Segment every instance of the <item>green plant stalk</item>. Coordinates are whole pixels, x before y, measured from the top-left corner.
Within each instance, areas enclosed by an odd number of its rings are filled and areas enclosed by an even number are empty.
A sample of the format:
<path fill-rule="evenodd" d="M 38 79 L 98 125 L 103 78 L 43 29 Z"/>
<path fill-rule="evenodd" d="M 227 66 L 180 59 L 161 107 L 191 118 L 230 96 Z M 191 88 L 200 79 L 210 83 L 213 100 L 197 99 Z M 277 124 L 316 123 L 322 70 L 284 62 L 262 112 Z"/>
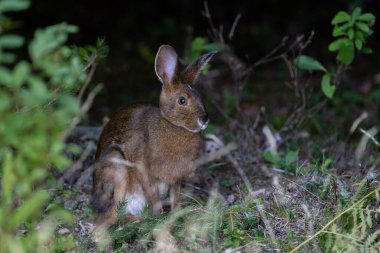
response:
<path fill-rule="evenodd" d="M 288 253 L 291 253 L 296 252 L 296 251 L 309 242 L 315 238 L 320 234 L 326 232 L 323 230 L 325 230 L 338 219 L 343 215 L 348 212 L 355 208 L 355 207 L 359 205 L 370 196 L 375 193 L 379 191 L 380 191 L 380 187 L 377 188 L 369 193 L 357 202 L 347 209 L 342 212 L 336 216 L 321 229 L 316 233 L 312 236 L 297 246 Z"/>
<path fill-rule="evenodd" d="M 352 240 L 352 242 L 359 245 L 364 244 L 359 240 L 350 236 L 348 236 L 344 234 L 337 233 L 328 231 L 323 231 L 323 233 L 328 234 L 338 235 L 347 239 Z"/>

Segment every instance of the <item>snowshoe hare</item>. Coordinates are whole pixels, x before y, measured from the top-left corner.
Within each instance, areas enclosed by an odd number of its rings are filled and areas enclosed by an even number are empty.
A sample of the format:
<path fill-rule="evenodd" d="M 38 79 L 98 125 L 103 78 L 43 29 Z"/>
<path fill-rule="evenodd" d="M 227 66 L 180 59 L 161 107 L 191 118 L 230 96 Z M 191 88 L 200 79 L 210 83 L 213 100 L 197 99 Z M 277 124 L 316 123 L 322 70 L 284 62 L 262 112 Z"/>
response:
<path fill-rule="evenodd" d="M 159 108 L 148 104 L 138 104 L 127 107 L 118 112 L 106 125 L 100 137 L 97 150 L 94 177 L 93 205 L 99 214 L 99 221 L 97 226 L 106 229 L 117 221 L 117 205 L 125 200 L 125 215 L 131 219 L 138 218 L 146 204 L 151 204 L 154 214 L 162 212 L 162 204 L 159 198 L 169 190 L 170 194 L 170 204 L 172 209 L 178 204 L 181 180 L 193 172 L 194 168 L 194 161 L 200 156 L 203 146 L 203 142 L 200 132 L 207 127 L 209 120 L 206 110 L 199 95 L 193 86 L 203 66 L 214 56 L 215 52 L 205 54 L 190 64 L 180 74 L 177 54 L 171 46 L 162 44 L 157 53 L 155 63 L 155 71 L 162 84 L 162 89 L 159 101 Z"/>

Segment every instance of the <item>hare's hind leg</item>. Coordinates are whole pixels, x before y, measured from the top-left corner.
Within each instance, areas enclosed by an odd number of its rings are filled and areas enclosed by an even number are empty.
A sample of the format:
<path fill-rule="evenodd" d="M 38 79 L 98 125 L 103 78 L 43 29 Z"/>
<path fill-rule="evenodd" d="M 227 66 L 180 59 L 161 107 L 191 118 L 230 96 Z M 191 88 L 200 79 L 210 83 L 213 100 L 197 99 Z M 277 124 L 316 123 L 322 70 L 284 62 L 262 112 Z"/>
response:
<path fill-rule="evenodd" d="M 118 204 L 125 200 L 129 178 L 128 177 L 128 168 L 113 161 L 112 158 L 116 158 L 123 159 L 122 155 L 117 151 L 112 151 L 101 157 L 95 165 L 96 167 L 94 178 L 94 190 L 92 202 L 94 207 L 98 214 L 98 225 L 96 226 L 96 230 L 107 230 L 109 227 L 117 222 L 117 210 Z"/>

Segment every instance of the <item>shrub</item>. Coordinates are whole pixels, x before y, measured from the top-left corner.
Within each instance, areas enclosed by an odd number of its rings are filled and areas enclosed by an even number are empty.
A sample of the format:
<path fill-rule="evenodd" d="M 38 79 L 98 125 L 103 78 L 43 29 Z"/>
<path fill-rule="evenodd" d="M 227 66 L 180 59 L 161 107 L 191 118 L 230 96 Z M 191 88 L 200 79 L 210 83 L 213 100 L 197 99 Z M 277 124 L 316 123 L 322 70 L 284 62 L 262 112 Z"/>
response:
<path fill-rule="evenodd" d="M 37 30 L 32 41 L 28 45 L 30 60 L 18 59 L 15 50 L 25 45 L 23 36 L 9 33 L 11 20 L 5 17 L 4 13 L 12 11 L 22 11 L 29 7 L 29 0 L 1 0 L 0 5 L 0 143 L 0 252 L 44 252 L 61 251 L 74 246 L 72 237 L 56 237 L 54 231 L 58 223 L 71 220 L 71 215 L 61 208 L 51 205 L 47 206 L 50 195 L 44 184 L 44 180 L 49 176 L 51 168 L 62 170 L 70 164 L 70 160 L 62 152 L 71 148 L 64 143 L 64 137 L 70 127 L 73 118 L 79 115 L 80 107 L 78 100 L 72 94 L 74 90 L 86 81 L 85 63 L 79 55 L 79 50 L 65 46 L 69 34 L 77 32 L 78 28 L 69 24 L 63 23 Z"/>

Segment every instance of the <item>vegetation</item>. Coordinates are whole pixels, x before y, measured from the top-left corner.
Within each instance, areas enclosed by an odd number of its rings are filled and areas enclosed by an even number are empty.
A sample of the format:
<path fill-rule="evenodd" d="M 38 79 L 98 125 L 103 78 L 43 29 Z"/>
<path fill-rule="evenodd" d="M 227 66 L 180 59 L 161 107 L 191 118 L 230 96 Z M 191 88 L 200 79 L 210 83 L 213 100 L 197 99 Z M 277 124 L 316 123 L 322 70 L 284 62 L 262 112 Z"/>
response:
<path fill-rule="evenodd" d="M 339 71 L 335 74 L 333 83 L 331 82 L 333 75 L 327 71 L 325 67 L 316 60 L 308 56 L 302 55 L 296 58 L 296 63 L 299 68 L 305 70 L 316 70 L 325 72 L 322 78 L 321 84 L 322 92 L 331 99 L 335 91 L 336 87 L 340 80 L 341 70 L 344 65 L 344 69 L 353 62 L 355 57 L 355 52 L 357 51 L 365 53 L 372 53 L 372 49 L 365 47 L 367 39 L 373 32 L 370 27 L 374 26 L 375 20 L 375 16 L 371 13 L 361 13 L 361 8 L 358 7 L 353 10 L 352 16 L 344 11 L 340 11 L 333 19 L 331 23 L 334 27 L 332 35 L 338 38 L 331 43 L 328 48 L 331 52 L 337 52 L 338 69 Z"/>
<path fill-rule="evenodd" d="M 373 87 L 364 95 L 349 88 L 350 77 L 348 73 L 355 70 L 355 60 L 373 51 L 368 47 L 375 23 L 375 16 L 356 7 L 351 12 L 339 11 L 331 20 L 333 41 L 323 46 L 336 58 L 336 62 L 308 55 L 304 52 L 313 47 L 313 32 L 309 37 L 299 36 L 289 43 L 285 40 L 257 62 L 249 63 L 235 52 L 231 43 L 240 15 L 235 20 L 226 39 L 222 26 L 216 26 L 206 3 L 202 13 L 210 23 L 210 39 L 200 36 L 191 39 L 183 59 L 190 61 L 206 51 L 220 50 L 220 59 L 206 68 L 204 72 L 232 84 L 228 86 L 207 78 L 207 83 L 217 83 L 218 89 L 204 87 L 211 113 L 216 116 L 207 132 L 215 135 L 227 142 L 236 142 L 239 148 L 227 156 L 199 169 L 194 177 L 186 181 L 181 208 L 153 216 L 148 205 L 140 220 L 126 222 L 123 216 L 123 203 L 119 203 L 120 218 L 118 224 L 111 228 L 109 240 L 95 244 L 91 235 L 94 219 L 89 201 L 93 156 L 99 131 L 81 133 L 76 127 L 88 110 L 100 86 L 88 91 L 98 62 L 107 55 L 108 49 L 100 39 L 95 46 L 80 47 L 67 45 L 69 35 L 77 33 L 78 27 L 63 23 L 36 30 L 30 42 L 23 35 L 11 33 L 18 24 L 9 17 L 10 13 L 26 10 L 30 5 L 29 0 L 0 0 L 0 252 L 146 252 L 150 250 L 167 252 L 380 252 L 380 210 L 379 159 L 378 122 L 379 88 Z M 282 80 L 288 85 L 274 87 L 280 98 L 286 97 L 284 106 L 274 101 L 272 107 L 252 106 L 259 98 L 251 84 L 254 71 L 275 61 L 290 74 Z M 139 52 L 150 62 L 151 52 L 141 45 Z M 214 143 L 225 146 L 218 138 Z"/>
<path fill-rule="evenodd" d="M 5 16 L 6 12 L 21 11 L 29 7 L 30 2 L 26 0 L 1 0 L 0 5 L 0 111 L 1 118 L 0 135 L 0 176 L 1 180 L 0 217 L 0 252 L 51 252 L 64 251 L 76 246 L 73 235 L 65 237 L 55 233 L 57 227 L 72 221 L 72 216 L 69 212 L 54 204 L 49 204 L 57 183 L 52 174 L 53 170 L 61 171 L 70 165 L 71 161 L 63 152 L 79 152 L 79 147 L 64 142 L 65 138 L 71 129 L 70 123 L 81 114 L 79 102 L 73 93 L 86 80 L 85 63 L 79 55 L 77 49 L 66 46 L 67 37 L 78 30 L 77 27 L 63 23 L 36 30 L 33 40 L 28 43 L 30 61 L 23 59 L 18 59 L 14 51 L 24 46 L 25 39 L 19 35 L 10 33 L 13 21 Z"/>

